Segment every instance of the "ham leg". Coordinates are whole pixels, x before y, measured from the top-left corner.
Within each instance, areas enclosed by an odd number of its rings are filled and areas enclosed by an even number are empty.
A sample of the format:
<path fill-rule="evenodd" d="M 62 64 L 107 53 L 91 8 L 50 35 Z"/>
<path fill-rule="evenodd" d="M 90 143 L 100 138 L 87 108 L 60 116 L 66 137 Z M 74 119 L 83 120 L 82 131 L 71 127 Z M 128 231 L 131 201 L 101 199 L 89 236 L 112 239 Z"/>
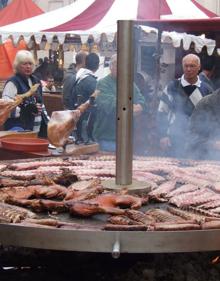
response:
<path fill-rule="evenodd" d="M 48 124 L 47 133 L 50 143 L 57 147 L 63 147 L 66 145 L 68 138 L 75 127 L 80 117 L 87 109 L 90 105 L 90 101 L 88 99 L 88 101 L 82 104 L 75 110 L 58 111 L 54 111 L 51 116 L 50 120 Z M 92 97 L 96 97 L 99 91 L 95 91 L 91 96 Z"/>

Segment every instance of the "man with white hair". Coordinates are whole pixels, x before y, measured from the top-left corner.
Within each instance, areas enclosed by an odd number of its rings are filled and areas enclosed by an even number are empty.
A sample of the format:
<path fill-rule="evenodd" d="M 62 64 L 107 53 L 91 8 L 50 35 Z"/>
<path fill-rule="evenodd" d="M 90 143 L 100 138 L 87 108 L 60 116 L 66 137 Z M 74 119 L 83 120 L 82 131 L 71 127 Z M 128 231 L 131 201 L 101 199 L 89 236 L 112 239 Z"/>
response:
<path fill-rule="evenodd" d="M 198 75 L 201 66 L 200 59 L 196 54 L 189 54 L 182 58 L 183 75 L 178 79 L 171 81 L 166 87 L 160 99 L 158 110 L 158 124 L 160 148 L 164 156 L 186 157 L 186 149 L 189 127 L 189 119 L 197 103 L 205 96 L 211 93 L 210 88 L 204 81 L 201 81 Z"/>

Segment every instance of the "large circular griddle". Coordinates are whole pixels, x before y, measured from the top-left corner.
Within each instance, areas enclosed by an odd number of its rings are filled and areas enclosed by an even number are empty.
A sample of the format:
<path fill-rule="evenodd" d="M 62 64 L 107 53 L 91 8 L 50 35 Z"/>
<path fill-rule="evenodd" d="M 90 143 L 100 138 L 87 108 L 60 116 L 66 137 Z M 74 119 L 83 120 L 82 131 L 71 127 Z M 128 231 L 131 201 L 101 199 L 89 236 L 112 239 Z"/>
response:
<path fill-rule="evenodd" d="M 120 253 L 159 253 L 182 252 L 213 251 L 220 250 L 220 230 L 176 231 L 151 231 L 147 232 L 143 231 L 109 231 L 58 229 L 36 227 L 7 224 L 0 224 L 0 241 L 3 246 L 10 245 L 22 247 L 27 247 L 44 249 L 72 251 L 110 253 L 116 257 L 120 255 Z"/>
<path fill-rule="evenodd" d="M 186 252 L 215 251 L 220 250 L 220 229 L 212 230 L 195 230 L 173 231 L 110 231 L 95 229 L 99 226 L 102 226 L 106 219 L 106 215 L 97 215 L 90 219 L 69 218 L 68 214 L 59 214 L 56 218 L 68 222 L 78 223 L 84 226 L 80 229 L 68 228 L 56 228 L 36 226 L 28 226 L 20 224 L 14 224 L 0 223 L 0 244 L 4 246 L 11 246 L 53 250 L 86 252 L 111 253 L 114 257 L 118 257 L 121 253 L 163 253 Z M 17 162 L 17 160 L 1 162 L 5 163 L 9 163 Z M 26 163 L 35 159 L 26 159 Z M 87 224 L 95 228 L 88 229 Z M 156 207 L 162 203 L 154 204 L 154 207 Z M 44 218 L 49 216 L 42 215 Z M 45 160 L 45 157 L 39 160 Z"/>

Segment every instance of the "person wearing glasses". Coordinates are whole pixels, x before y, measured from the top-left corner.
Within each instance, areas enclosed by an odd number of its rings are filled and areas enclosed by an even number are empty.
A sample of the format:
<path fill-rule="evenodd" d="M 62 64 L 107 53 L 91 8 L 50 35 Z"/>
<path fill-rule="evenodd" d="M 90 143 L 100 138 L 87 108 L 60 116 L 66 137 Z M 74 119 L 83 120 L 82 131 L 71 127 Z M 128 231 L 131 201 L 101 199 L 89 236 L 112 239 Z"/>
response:
<path fill-rule="evenodd" d="M 201 66 L 200 59 L 196 54 L 189 54 L 184 56 L 182 60 L 183 75 L 178 79 L 171 81 L 166 87 L 161 95 L 158 110 L 158 121 L 159 143 L 162 155 L 167 156 L 184 158 L 186 157 L 187 141 L 189 137 L 189 120 L 197 103 L 205 96 L 211 93 L 210 86 L 200 79 L 198 75 Z"/>

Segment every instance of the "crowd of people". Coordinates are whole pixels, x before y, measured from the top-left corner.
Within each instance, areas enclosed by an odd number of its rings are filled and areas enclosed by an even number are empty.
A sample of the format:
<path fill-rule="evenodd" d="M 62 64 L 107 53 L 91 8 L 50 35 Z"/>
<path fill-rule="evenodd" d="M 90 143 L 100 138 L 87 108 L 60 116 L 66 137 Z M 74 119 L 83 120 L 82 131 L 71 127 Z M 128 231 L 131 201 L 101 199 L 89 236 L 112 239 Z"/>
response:
<path fill-rule="evenodd" d="M 170 157 L 187 158 L 215 158 L 220 156 L 220 131 L 219 122 L 220 96 L 217 87 L 212 78 L 215 68 L 215 60 L 211 57 L 200 58 L 195 54 L 188 54 L 182 58 L 182 66 L 183 72 L 182 76 L 169 82 L 158 99 L 158 110 L 156 114 L 156 127 L 157 133 L 154 141 L 158 146 L 157 155 Z M 90 144 L 98 141 L 101 150 L 112 152 L 116 151 L 116 111 L 117 89 L 117 54 L 111 57 L 109 65 L 110 73 L 105 77 L 98 80 L 95 74 L 99 67 L 99 56 L 95 53 L 80 51 L 75 58 L 75 63 L 71 64 L 64 77 L 63 84 L 63 105 L 65 110 L 73 110 L 89 99 L 91 105 L 87 111 L 81 116 L 73 133 L 76 144 Z M 28 98 L 20 105 L 15 108 L 4 125 L 5 130 L 33 130 L 38 132 L 39 136 L 46 137 L 46 129 L 49 118 L 44 105 L 42 92 L 55 91 L 54 80 L 53 76 L 47 76 L 45 85 L 38 88 L 34 96 Z M 38 67 L 34 70 L 34 59 L 30 52 L 22 50 L 17 53 L 14 63 L 15 74 L 7 80 L 2 95 L 4 99 L 12 99 L 18 94 L 25 93 L 33 85 L 44 79 L 41 69 L 43 64 L 48 61 L 41 61 Z M 144 83 L 134 84 L 133 111 L 134 121 L 140 116 L 147 116 L 146 113 L 151 112 L 151 105 L 150 98 L 146 94 Z M 92 95 L 96 89 L 99 94 L 95 99 Z M 141 137 L 141 127 L 138 133 Z M 145 123 L 150 122 L 146 118 Z M 145 150 L 141 151 L 146 154 Z"/>

